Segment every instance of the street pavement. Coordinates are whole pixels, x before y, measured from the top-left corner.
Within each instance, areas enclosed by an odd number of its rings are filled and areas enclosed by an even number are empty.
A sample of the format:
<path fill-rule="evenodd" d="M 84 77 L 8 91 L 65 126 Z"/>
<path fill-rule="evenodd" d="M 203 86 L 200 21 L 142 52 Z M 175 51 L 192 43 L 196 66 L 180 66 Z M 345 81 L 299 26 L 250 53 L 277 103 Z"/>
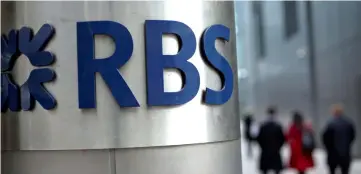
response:
<path fill-rule="evenodd" d="M 261 174 L 258 169 L 258 164 L 259 150 L 258 145 L 253 145 L 252 149 L 253 153 L 253 157 L 249 159 L 247 155 L 248 151 L 247 146 L 245 142 L 242 137 L 241 149 L 242 147 L 242 162 L 243 174 Z M 327 174 L 329 173 L 327 167 L 325 163 L 325 153 L 321 150 L 316 150 L 314 154 L 315 163 L 315 168 L 307 172 L 307 174 Z M 361 160 L 355 160 L 352 165 L 350 174 L 361 174 Z M 288 146 L 284 146 L 282 153 L 284 163 L 287 164 L 289 156 L 289 151 Z M 296 174 L 298 173 L 290 169 L 286 169 L 282 174 Z"/>

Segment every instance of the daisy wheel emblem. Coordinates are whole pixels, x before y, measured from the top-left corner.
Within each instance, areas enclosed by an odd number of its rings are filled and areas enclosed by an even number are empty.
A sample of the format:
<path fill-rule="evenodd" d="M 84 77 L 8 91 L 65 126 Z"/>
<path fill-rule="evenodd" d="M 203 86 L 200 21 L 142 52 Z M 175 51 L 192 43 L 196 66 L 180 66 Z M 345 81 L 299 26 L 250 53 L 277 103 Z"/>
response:
<path fill-rule="evenodd" d="M 55 108 L 56 104 L 56 101 L 52 94 L 43 86 L 43 83 L 49 82 L 54 80 L 56 76 L 55 71 L 50 68 L 44 68 L 44 66 L 49 66 L 54 62 L 55 57 L 50 51 L 44 51 L 45 48 L 54 35 L 55 31 L 53 27 L 48 24 L 44 24 L 35 35 L 30 27 L 23 27 L 19 30 L 12 30 L 6 35 L 2 35 L 1 40 L 1 107 L 2 112 L 6 112 L 9 108 L 12 111 L 18 111 L 22 110 L 26 111 L 33 110 L 36 100 L 44 109 L 49 110 Z M 16 60 L 21 54 L 24 54 L 32 65 L 37 68 L 31 71 L 25 83 L 21 85 L 16 84 L 13 80 L 12 75 L 12 70 Z"/>

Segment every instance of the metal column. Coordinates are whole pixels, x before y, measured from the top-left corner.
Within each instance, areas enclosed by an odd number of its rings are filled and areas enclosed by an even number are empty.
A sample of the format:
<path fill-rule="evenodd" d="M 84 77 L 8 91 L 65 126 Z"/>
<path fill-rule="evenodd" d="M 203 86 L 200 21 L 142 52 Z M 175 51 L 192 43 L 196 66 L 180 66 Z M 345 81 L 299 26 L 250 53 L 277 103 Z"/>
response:
<path fill-rule="evenodd" d="M 171 173 L 186 174 L 241 174 L 241 164 L 239 122 L 236 49 L 233 2 L 218 2 L 196 0 L 190 1 L 102 2 L 2 2 L 2 32 L 6 33 L 11 29 L 19 29 L 25 25 L 33 28 L 35 34 L 44 23 L 49 23 L 54 27 L 56 34 L 45 48 L 56 55 L 56 62 L 50 67 L 58 74 L 54 82 L 46 83 L 45 87 L 57 98 L 57 107 L 53 110 L 44 110 L 37 102 L 34 111 L 7 112 L 2 114 L 3 138 L 3 173 L 8 174 L 167 174 Z M 198 47 L 194 55 L 190 60 L 198 69 L 201 80 L 201 88 L 193 100 L 181 106 L 149 108 L 146 104 L 146 94 L 144 32 L 144 20 L 173 20 L 183 22 L 193 30 L 199 45 L 201 35 L 206 28 L 215 24 L 223 24 L 231 29 L 230 41 L 225 44 L 215 43 L 218 49 L 231 65 L 234 76 L 234 86 L 232 98 L 225 104 L 218 106 L 206 105 L 202 103 L 202 91 L 206 88 L 219 89 L 221 84 L 218 76 L 212 68 L 208 67 L 202 59 Z M 137 108 L 120 108 L 116 103 L 108 88 L 99 74 L 96 74 L 97 109 L 79 109 L 78 104 L 76 23 L 80 21 L 95 21 L 97 20 L 109 20 L 123 24 L 130 32 L 133 38 L 134 46 L 132 58 L 119 71 L 133 92 L 141 106 Z M 21 85 L 33 67 L 24 55 L 18 58 L 12 71 L 15 81 Z M 99 35 L 95 39 L 95 57 L 106 57 L 112 54 L 114 47 L 111 38 Z M 166 91 L 178 91 L 181 85 L 181 77 L 177 71 L 165 70 L 164 74 Z M 177 53 L 177 43 L 173 37 L 165 36 L 163 40 L 163 53 L 172 54 Z"/>

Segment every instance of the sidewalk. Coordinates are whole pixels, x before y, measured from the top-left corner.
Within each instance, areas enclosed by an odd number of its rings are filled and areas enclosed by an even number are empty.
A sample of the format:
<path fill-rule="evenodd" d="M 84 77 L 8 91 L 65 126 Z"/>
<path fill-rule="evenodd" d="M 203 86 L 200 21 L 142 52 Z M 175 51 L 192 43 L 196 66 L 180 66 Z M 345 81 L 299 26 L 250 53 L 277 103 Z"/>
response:
<path fill-rule="evenodd" d="M 260 174 L 259 170 L 258 169 L 258 165 L 259 149 L 257 145 L 253 145 L 253 158 L 249 159 L 248 157 L 247 159 L 247 153 L 248 149 L 247 149 L 245 141 L 242 139 L 241 147 L 242 149 L 242 162 L 243 174 Z M 307 174 L 327 174 L 329 173 L 327 167 L 325 163 L 325 153 L 321 150 L 317 150 L 314 155 L 314 157 L 316 165 L 314 169 L 309 171 Z M 358 161 L 354 161 L 352 165 L 350 174 L 361 174 L 361 160 L 356 160 Z M 287 146 L 285 146 L 282 151 L 283 161 L 287 163 L 289 155 L 289 150 Z M 282 174 L 296 174 L 296 172 L 288 169 L 289 170 L 285 170 Z"/>

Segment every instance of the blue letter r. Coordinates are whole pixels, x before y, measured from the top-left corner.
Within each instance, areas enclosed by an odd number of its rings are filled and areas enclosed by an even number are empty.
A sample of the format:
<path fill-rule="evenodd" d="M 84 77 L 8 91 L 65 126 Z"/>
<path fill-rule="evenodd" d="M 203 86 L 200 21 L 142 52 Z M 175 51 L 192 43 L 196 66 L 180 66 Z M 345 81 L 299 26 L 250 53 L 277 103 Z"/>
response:
<path fill-rule="evenodd" d="M 131 57 L 133 49 L 133 43 L 131 35 L 127 28 L 118 23 L 110 21 L 92 21 L 88 22 L 77 22 L 77 37 L 78 59 L 78 82 L 79 108 L 95 108 L 96 95 L 95 94 L 95 73 L 99 72 L 119 105 L 125 107 L 138 107 L 139 105 L 132 92 L 120 74 L 118 69 L 126 63 Z M 113 55 L 105 59 L 94 59 L 94 54 L 95 50 L 94 45 L 94 35 L 101 34 L 111 36 L 115 43 L 115 51 Z"/>

